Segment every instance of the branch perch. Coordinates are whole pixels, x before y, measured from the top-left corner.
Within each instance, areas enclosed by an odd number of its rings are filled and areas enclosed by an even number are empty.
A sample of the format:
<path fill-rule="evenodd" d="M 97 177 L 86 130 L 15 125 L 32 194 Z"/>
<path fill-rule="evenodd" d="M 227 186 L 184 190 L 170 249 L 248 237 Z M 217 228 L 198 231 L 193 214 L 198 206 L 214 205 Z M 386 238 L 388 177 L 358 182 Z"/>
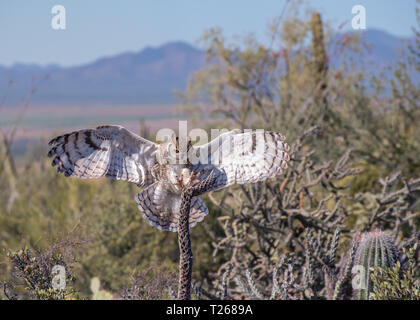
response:
<path fill-rule="evenodd" d="M 189 218 L 191 202 L 192 198 L 200 195 L 210 190 L 211 187 L 215 179 L 215 175 L 212 171 L 207 178 L 191 186 L 186 187 L 181 196 L 181 200 L 180 213 L 178 221 L 178 241 L 180 258 L 179 265 L 179 275 L 178 298 L 180 300 L 190 300 L 191 296 L 191 279 L 192 273 L 193 255 L 191 247 L 191 241 L 189 229 Z"/>

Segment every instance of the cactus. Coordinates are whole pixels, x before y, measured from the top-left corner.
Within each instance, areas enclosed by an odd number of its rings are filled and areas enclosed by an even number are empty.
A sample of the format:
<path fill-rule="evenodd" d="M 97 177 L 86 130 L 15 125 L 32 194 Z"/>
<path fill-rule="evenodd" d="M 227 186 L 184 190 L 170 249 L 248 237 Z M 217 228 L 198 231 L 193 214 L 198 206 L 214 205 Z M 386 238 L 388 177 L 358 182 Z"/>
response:
<path fill-rule="evenodd" d="M 328 70 L 327 56 L 324 44 L 323 26 L 321 16 L 318 12 L 313 12 L 312 17 L 311 23 L 312 37 L 312 49 L 314 68 L 314 75 L 316 79 L 317 84 L 322 91 L 326 90 L 327 84 L 327 79 L 326 75 Z"/>
<path fill-rule="evenodd" d="M 345 284 L 350 277 L 351 279 L 351 267 L 353 263 L 354 258 L 357 244 L 354 240 L 352 244 L 350 251 L 348 252 L 345 264 L 343 264 L 342 269 L 338 271 L 342 274 L 341 275 L 336 281 L 332 299 L 337 300 L 341 293 Z"/>
<path fill-rule="evenodd" d="M 357 271 L 356 277 L 358 277 L 358 288 L 354 288 L 354 299 L 363 300 L 369 299 L 370 294 L 372 291 L 372 283 L 370 280 L 370 273 L 372 272 L 372 268 L 378 267 L 385 268 L 392 268 L 399 259 L 399 252 L 392 238 L 381 231 L 377 230 L 363 234 L 359 240 L 355 256 L 353 271 Z M 354 268 L 359 267 L 358 270 Z"/>
<path fill-rule="evenodd" d="M 98 277 L 95 277 L 91 279 L 91 281 L 90 288 L 92 292 L 92 300 L 111 300 L 114 298 L 112 294 L 109 292 L 105 290 L 101 289 L 100 280 Z"/>
<path fill-rule="evenodd" d="M 179 274 L 178 297 L 179 300 L 191 300 L 191 281 L 192 273 L 193 255 L 191 247 L 191 241 L 189 229 L 189 217 L 191 202 L 192 198 L 208 191 L 212 185 L 216 176 L 212 171 L 205 179 L 195 184 L 186 186 L 181 195 L 181 202 L 178 221 L 178 235 L 179 253 L 180 257 L 179 262 Z"/>

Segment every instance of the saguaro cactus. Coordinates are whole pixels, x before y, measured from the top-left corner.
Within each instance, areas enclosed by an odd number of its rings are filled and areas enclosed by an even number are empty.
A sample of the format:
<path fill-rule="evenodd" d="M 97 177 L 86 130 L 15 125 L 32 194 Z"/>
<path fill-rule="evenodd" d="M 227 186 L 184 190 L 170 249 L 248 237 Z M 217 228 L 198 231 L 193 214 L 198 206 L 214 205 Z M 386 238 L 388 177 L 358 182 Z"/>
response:
<path fill-rule="evenodd" d="M 379 267 L 384 268 L 393 267 L 399 258 L 399 252 L 392 238 L 381 231 L 377 230 L 362 235 L 357 247 L 353 269 L 353 273 L 355 273 L 355 277 L 358 277 L 357 286 L 354 291 L 354 299 L 365 300 L 369 299 L 369 295 L 372 289 L 372 284 L 370 280 L 371 267 Z"/>
<path fill-rule="evenodd" d="M 328 91 L 328 60 L 324 42 L 323 24 L 322 22 L 321 15 L 317 12 L 313 12 L 311 21 L 312 43 L 313 76 L 315 81 L 314 88 L 315 86 L 314 96 L 316 104 L 320 110 L 320 118 L 327 122 L 332 116 L 328 109 L 328 101 L 327 97 Z"/>
<path fill-rule="evenodd" d="M 314 75 L 321 91 L 325 90 L 327 86 L 327 77 L 328 65 L 327 56 L 324 44 L 323 26 L 321 17 L 318 12 L 313 12 L 311 21 L 312 41 L 312 51 L 314 67 Z"/>

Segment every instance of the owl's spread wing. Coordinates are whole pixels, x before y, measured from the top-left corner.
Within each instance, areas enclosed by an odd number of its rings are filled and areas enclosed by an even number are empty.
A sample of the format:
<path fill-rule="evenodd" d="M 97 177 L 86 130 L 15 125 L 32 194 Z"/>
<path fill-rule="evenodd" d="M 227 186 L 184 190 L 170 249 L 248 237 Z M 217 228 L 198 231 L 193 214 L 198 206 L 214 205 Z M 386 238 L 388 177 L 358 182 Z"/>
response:
<path fill-rule="evenodd" d="M 53 166 L 58 166 L 57 170 L 64 173 L 67 176 L 71 176 L 83 178 L 98 178 L 104 176 L 119 180 L 124 180 L 135 183 L 140 186 L 146 186 L 152 183 L 153 181 L 150 171 L 155 162 L 154 154 L 157 149 L 157 145 L 152 142 L 138 136 L 123 127 L 111 125 L 112 126 L 100 126 L 95 129 L 86 129 L 69 133 L 52 139 L 49 143 L 51 148 L 48 154 L 49 157 L 55 157 L 52 162 Z"/>
<path fill-rule="evenodd" d="M 211 190 L 219 189 L 236 183 L 239 184 L 254 183 L 268 179 L 280 174 L 287 168 L 287 162 L 290 158 L 288 153 L 289 147 L 285 141 L 285 137 L 279 133 L 264 131 L 257 131 L 241 133 L 237 131 L 231 131 L 221 135 L 207 144 L 193 148 L 193 153 L 199 161 L 193 168 L 194 172 L 201 172 L 200 179 L 205 179 L 212 170 L 216 175 L 216 180 L 214 186 Z"/>

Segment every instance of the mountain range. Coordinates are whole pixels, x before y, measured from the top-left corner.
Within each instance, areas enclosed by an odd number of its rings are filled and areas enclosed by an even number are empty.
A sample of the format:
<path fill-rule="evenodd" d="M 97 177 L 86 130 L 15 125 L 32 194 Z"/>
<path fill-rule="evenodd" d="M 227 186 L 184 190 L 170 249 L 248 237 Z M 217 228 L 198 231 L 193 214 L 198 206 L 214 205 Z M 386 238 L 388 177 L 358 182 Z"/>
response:
<path fill-rule="evenodd" d="M 56 65 L 41 66 L 32 64 L 16 64 L 10 67 L 0 66 L 0 99 L 7 92 L 6 105 L 19 105 L 31 89 L 31 81 L 37 83 L 37 91 L 32 97 L 32 103 L 36 105 L 46 105 L 63 106 L 71 104 L 101 104 L 116 105 L 121 104 L 150 105 L 175 104 L 174 90 L 184 90 L 190 75 L 205 65 L 205 52 L 185 42 L 171 42 L 158 47 L 147 47 L 138 52 L 129 52 L 98 59 L 94 62 L 78 66 L 68 67 L 63 67 Z M 363 32 L 364 39 L 371 44 L 370 59 L 379 64 L 390 64 L 395 63 L 402 45 L 402 39 L 380 30 L 368 30 Z M 372 73 L 377 69 L 371 68 Z"/>

